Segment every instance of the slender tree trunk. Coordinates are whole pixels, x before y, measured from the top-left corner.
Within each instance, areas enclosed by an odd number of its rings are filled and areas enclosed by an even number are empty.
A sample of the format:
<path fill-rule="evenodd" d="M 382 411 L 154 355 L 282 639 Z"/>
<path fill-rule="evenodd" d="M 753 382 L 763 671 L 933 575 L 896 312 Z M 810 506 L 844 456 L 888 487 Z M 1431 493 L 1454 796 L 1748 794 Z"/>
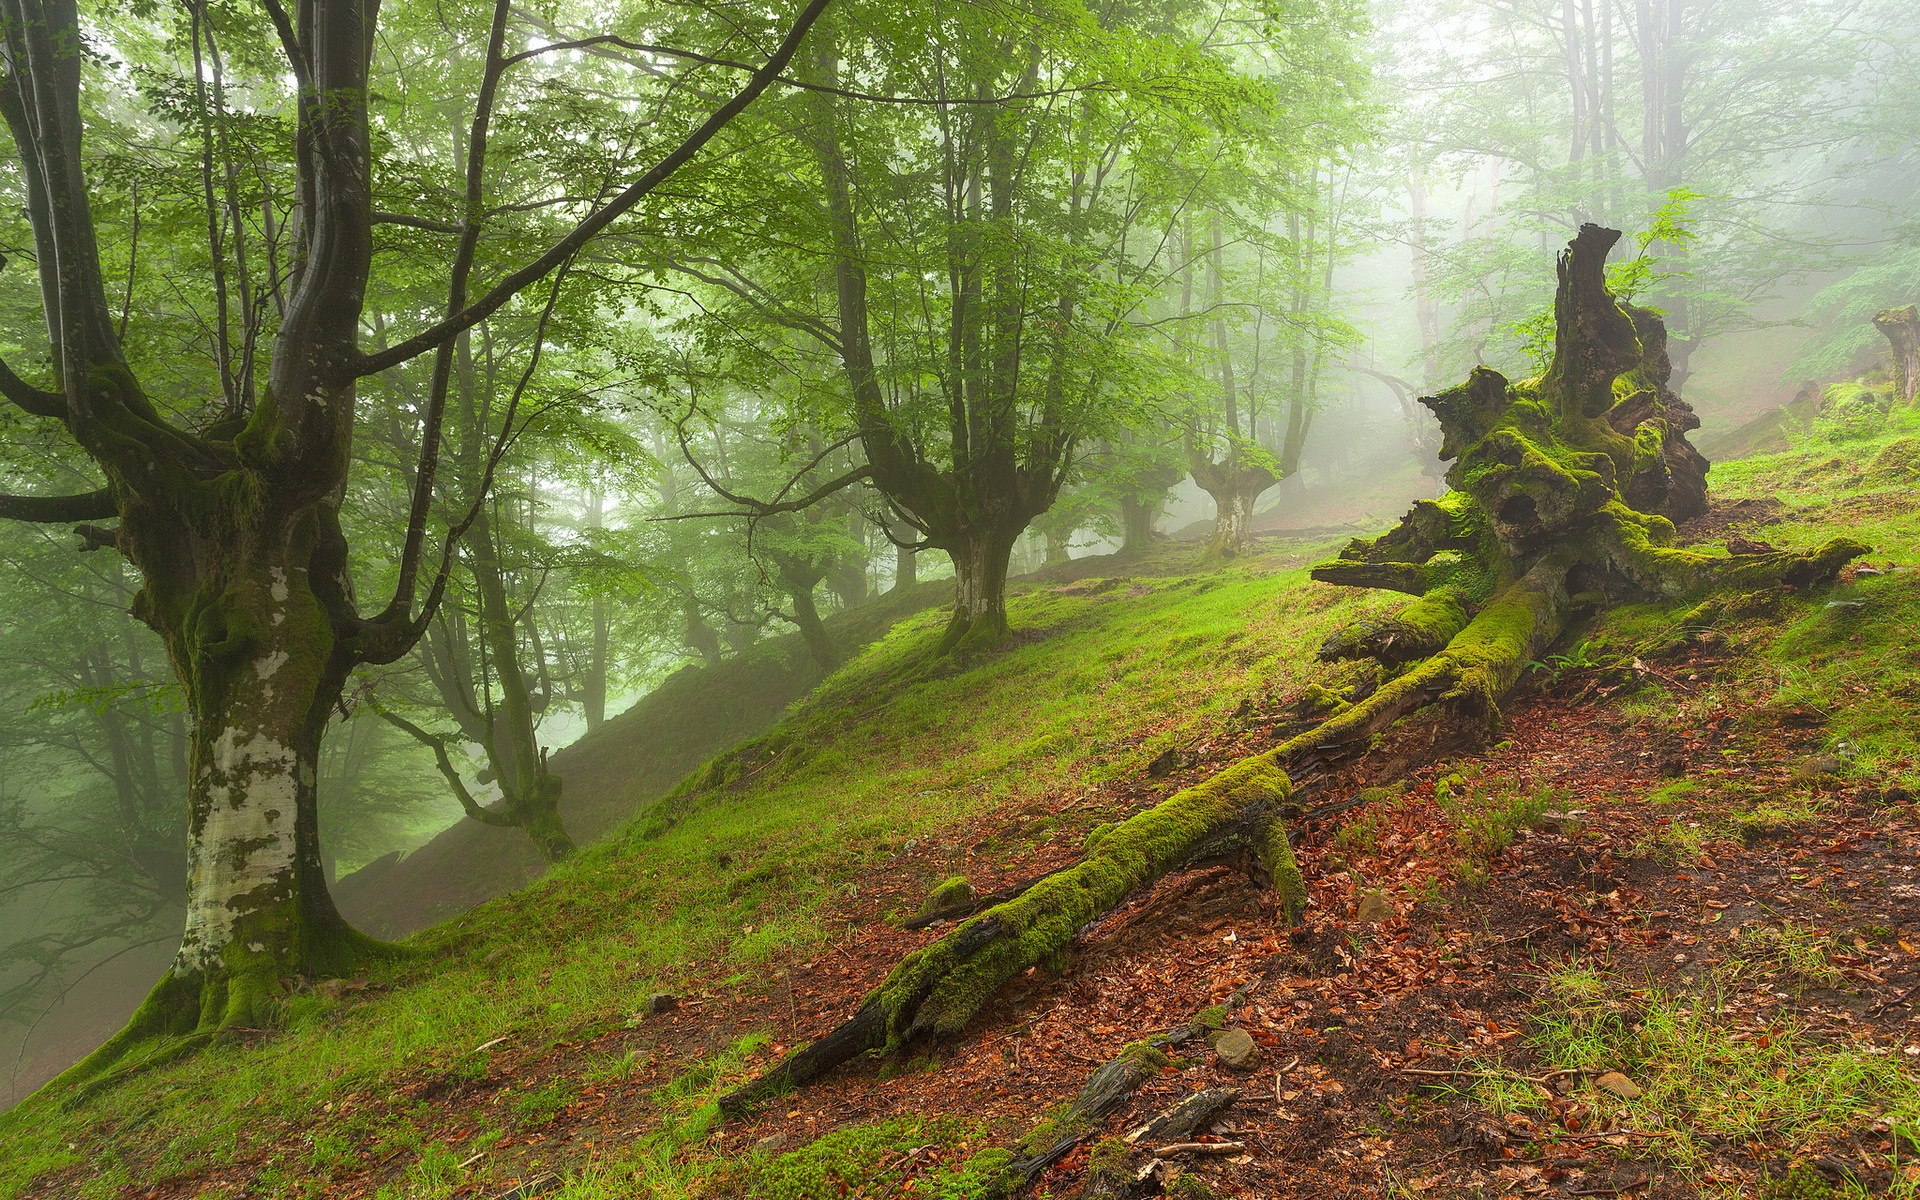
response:
<path fill-rule="evenodd" d="M 478 599 L 480 629 L 501 697 L 493 713 L 485 749 L 503 793 L 506 811 L 549 862 L 560 862 L 576 849 L 557 811 L 563 782 L 548 769 L 545 751 L 539 746 L 533 697 L 522 668 L 513 603 L 501 571 L 490 515 L 483 511 L 475 520 L 464 541 L 470 552 L 468 563 Z"/>

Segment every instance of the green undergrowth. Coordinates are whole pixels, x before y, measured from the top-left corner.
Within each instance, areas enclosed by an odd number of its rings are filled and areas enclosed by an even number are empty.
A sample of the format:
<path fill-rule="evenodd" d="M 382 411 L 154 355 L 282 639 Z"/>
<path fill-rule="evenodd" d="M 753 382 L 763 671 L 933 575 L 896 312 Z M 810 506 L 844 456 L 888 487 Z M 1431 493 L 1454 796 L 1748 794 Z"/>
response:
<path fill-rule="evenodd" d="M 1763 1139 L 1770 1153 L 1790 1160 L 1883 1123 L 1902 1138 L 1920 1135 L 1920 1078 L 1895 1049 L 1814 1040 L 1785 1012 L 1760 1024 L 1730 1007 L 1732 991 L 1719 979 L 1690 992 L 1636 988 L 1591 967 L 1567 967 L 1552 971 L 1540 981 L 1544 1003 L 1536 1013 L 1532 1043 L 1546 1069 L 1576 1070 L 1585 1081 L 1567 1098 L 1584 1110 L 1589 1129 L 1621 1128 L 1657 1135 L 1646 1144 L 1666 1162 L 1695 1176 L 1710 1195 L 1719 1195 L 1704 1178 L 1717 1146 Z M 1559 1123 L 1566 1102 L 1549 1102 L 1538 1087 L 1509 1077 L 1496 1077 L 1476 1085 L 1477 1098 L 1497 1111 L 1525 1113 L 1551 1126 Z M 1591 1081 L 1606 1071 L 1623 1073 L 1642 1093 L 1630 1099 L 1609 1093 Z M 1890 1194 L 1901 1198 L 1920 1194 L 1916 1181 L 1897 1175 Z M 1805 932 L 1788 930 L 1789 940 Z"/>
<path fill-rule="evenodd" d="M 409 938 L 419 957 L 367 972 L 367 987 L 331 1000 L 304 993 L 288 1005 L 285 1027 L 222 1044 L 104 1091 L 69 1112 L 43 1096 L 0 1118 L 0 1197 L 18 1196 L 42 1172 L 72 1167 L 58 1194 L 89 1200 L 187 1175 L 236 1178 L 259 1200 L 305 1197 L 375 1160 L 394 1196 L 487 1186 L 525 1169 L 487 1147 L 567 1125 L 583 1087 L 620 1088 L 632 1054 L 653 1043 L 642 1027 L 650 994 L 722 997 L 764 975 L 771 959 L 807 953 L 844 933 L 825 913 L 854 894 L 861 871 L 885 866 L 919 898 L 935 885 L 1050 839 L 1077 847 L 1096 824 L 1126 815 L 1067 805 L 1102 780 L 1139 777 L 1169 749 L 1189 755 L 1324 673 L 1309 652 L 1336 625 L 1383 606 L 1381 598 L 1318 584 L 1266 557 L 1173 575 L 1197 553 L 1177 546 L 1121 579 L 1018 588 L 1009 608 L 1016 635 L 1009 647 L 956 662 L 929 655 L 944 616 L 936 610 L 907 618 L 790 710 L 769 735 L 707 765 L 677 794 L 527 888 Z M 711 1132 L 698 1107 L 654 1093 L 626 1123 L 648 1130 L 620 1150 L 553 1159 L 571 1197 L 689 1195 L 722 1158 L 701 1148 Z M 706 1093 L 739 1083 L 750 1064 L 729 1050 L 692 1064 Z"/>

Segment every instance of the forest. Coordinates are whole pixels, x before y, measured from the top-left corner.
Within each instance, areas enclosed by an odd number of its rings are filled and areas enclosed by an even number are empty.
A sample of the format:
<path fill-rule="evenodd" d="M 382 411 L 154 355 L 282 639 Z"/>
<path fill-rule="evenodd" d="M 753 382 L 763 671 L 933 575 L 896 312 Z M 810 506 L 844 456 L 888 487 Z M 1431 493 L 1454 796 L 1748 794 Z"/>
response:
<path fill-rule="evenodd" d="M 1920 31 L 1910 4 L 1860 0 L 567 0 L 0 0 L 0 1028 L 0 1200 L 930 1200 L 1587 1196 L 1780 1200 L 1920 1194 L 1920 306 Z"/>

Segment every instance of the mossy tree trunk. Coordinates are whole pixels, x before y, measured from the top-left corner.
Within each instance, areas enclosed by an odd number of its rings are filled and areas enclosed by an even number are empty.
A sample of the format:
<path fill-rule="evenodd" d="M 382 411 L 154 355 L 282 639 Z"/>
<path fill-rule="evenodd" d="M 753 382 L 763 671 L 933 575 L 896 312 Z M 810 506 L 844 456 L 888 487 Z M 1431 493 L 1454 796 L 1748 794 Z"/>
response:
<path fill-rule="evenodd" d="M 1197 459 L 1191 468 L 1196 484 L 1215 501 L 1216 523 L 1205 552 L 1208 558 L 1234 558 L 1243 553 L 1251 541 L 1254 510 L 1260 495 L 1279 482 L 1280 476 L 1263 464 L 1249 461 L 1237 451 L 1218 464 Z"/>
<path fill-rule="evenodd" d="M 1279 890 L 1289 916 L 1297 916 L 1305 892 L 1288 844 L 1284 818 L 1296 811 L 1287 768 L 1328 746 L 1359 746 L 1411 713 L 1437 703 L 1490 734 L 1526 663 L 1547 651 L 1578 607 L 1829 580 L 1866 546 L 1839 538 L 1808 554 L 1713 555 L 1671 548 L 1673 521 L 1704 510 L 1706 462 L 1684 441 L 1693 414 L 1667 387 L 1664 333 L 1655 314 L 1617 303 L 1604 287 L 1604 262 L 1619 233 L 1587 225 L 1559 260 L 1555 361 L 1543 377 L 1514 384 L 1482 368 L 1461 386 L 1425 401 L 1442 422 L 1453 490 L 1439 502 L 1419 501 L 1396 528 L 1379 538 L 1351 542 L 1341 559 L 1314 569 L 1321 580 L 1404 591 L 1421 598 L 1398 615 L 1335 635 L 1322 652 L 1329 657 L 1376 657 L 1398 671 L 1373 692 L 1302 733 L 1138 814 L 1090 842 L 1088 856 L 960 924 L 951 934 L 903 959 L 849 1021 L 791 1054 L 721 1104 L 737 1112 L 774 1087 L 798 1084 L 858 1054 L 957 1035 L 1003 983 L 1035 964 L 1063 963 L 1075 931 L 1169 871 L 1207 861 L 1237 861 Z"/>
<path fill-rule="evenodd" d="M 1893 402 L 1897 405 L 1911 403 L 1920 384 L 1920 307 L 1910 305 L 1903 308 L 1889 308 L 1878 311 L 1872 321 L 1888 341 L 1890 346 L 1890 373 L 1893 385 Z"/>
<path fill-rule="evenodd" d="M 784 70 L 827 0 L 812 0 L 749 83 L 648 171 L 484 295 L 405 340 L 368 353 L 358 345 L 373 248 L 373 153 L 367 102 L 377 5 L 349 3 L 308 4 L 270 14 L 285 61 L 270 74 L 298 81 L 292 167 L 300 206 L 292 259 L 263 384 L 234 382 L 224 321 L 210 335 L 223 393 L 191 423 L 170 419 L 144 388 L 123 352 L 118 306 L 108 302 L 82 149 L 87 41 L 73 0 L 9 0 L 0 28 L 0 114 L 9 126 L 34 243 L 52 372 L 51 387 L 34 386 L 0 363 L 0 395 L 26 418 L 57 428 L 105 477 L 97 491 L 62 497 L 0 496 L 0 517 L 44 522 L 119 521 L 117 528 L 84 527 L 89 542 L 124 553 L 143 579 L 132 611 L 163 638 L 190 716 L 187 925 L 173 965 L 123 1032 L 48 1086 L 55 1091 L 102 1073 L 154 1038 L 265 1024 L 286 980 L 340 973 L 383 948 L 345 925 L 327 894 L 314 794 L 321 737 L 355 665 L 391 663 L 412 648 L 437 602 L 445 578 L 422 581 L 427 516 L 434 501 L 444 390 L 418 415 L 425 431 L 395 590 L 384 610 L 363 617 L 352 600 L 339 508 L 347 488 L 360 379 L 438 351 L 558 267 L 675 172 Z M 475 101 L 467 183 L 468 233 L 477 239 L 488 119 L 512 8 L 495 5 L 486 75 Z M 243 234 L 237 221 L 209 236 L 218 261 Z M 467 255 L 455 257 L 453 295 L 462 295 Z"/>

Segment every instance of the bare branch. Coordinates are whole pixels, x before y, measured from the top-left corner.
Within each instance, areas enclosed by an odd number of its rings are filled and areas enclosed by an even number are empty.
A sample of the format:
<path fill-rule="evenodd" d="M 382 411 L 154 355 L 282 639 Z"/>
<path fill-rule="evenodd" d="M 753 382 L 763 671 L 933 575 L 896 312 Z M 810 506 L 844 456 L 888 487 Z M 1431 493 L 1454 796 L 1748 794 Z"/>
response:
<path fill-rule="evenodd" d="M 361 355 L 353 373 L 364 376 L 392 368 L 434 348 L 492 314 L 521 291 L 546 276 L 578 252 L 581 247 L 662 184 L 716 136 L 777 78 L 796 54 L 806 34 L 833 0 L 810 0 L 773 55 L 734 97 L 714 111 L 695 131 L 611 201 L 581 220 L 575 228 L 532 262 L 503 278 L 495 287 L 463 311 L 450 316 L 417 335 L 377 353 Z"/>
<path fill-rule="evenodd" d="M 103 488 L 93 492 L 73 495 L 44 497 L 34 496 L 0 495 L 0 518 L 31 522 L 64 523 L 110 518 L 118 514 L 113 488 Z"/>

